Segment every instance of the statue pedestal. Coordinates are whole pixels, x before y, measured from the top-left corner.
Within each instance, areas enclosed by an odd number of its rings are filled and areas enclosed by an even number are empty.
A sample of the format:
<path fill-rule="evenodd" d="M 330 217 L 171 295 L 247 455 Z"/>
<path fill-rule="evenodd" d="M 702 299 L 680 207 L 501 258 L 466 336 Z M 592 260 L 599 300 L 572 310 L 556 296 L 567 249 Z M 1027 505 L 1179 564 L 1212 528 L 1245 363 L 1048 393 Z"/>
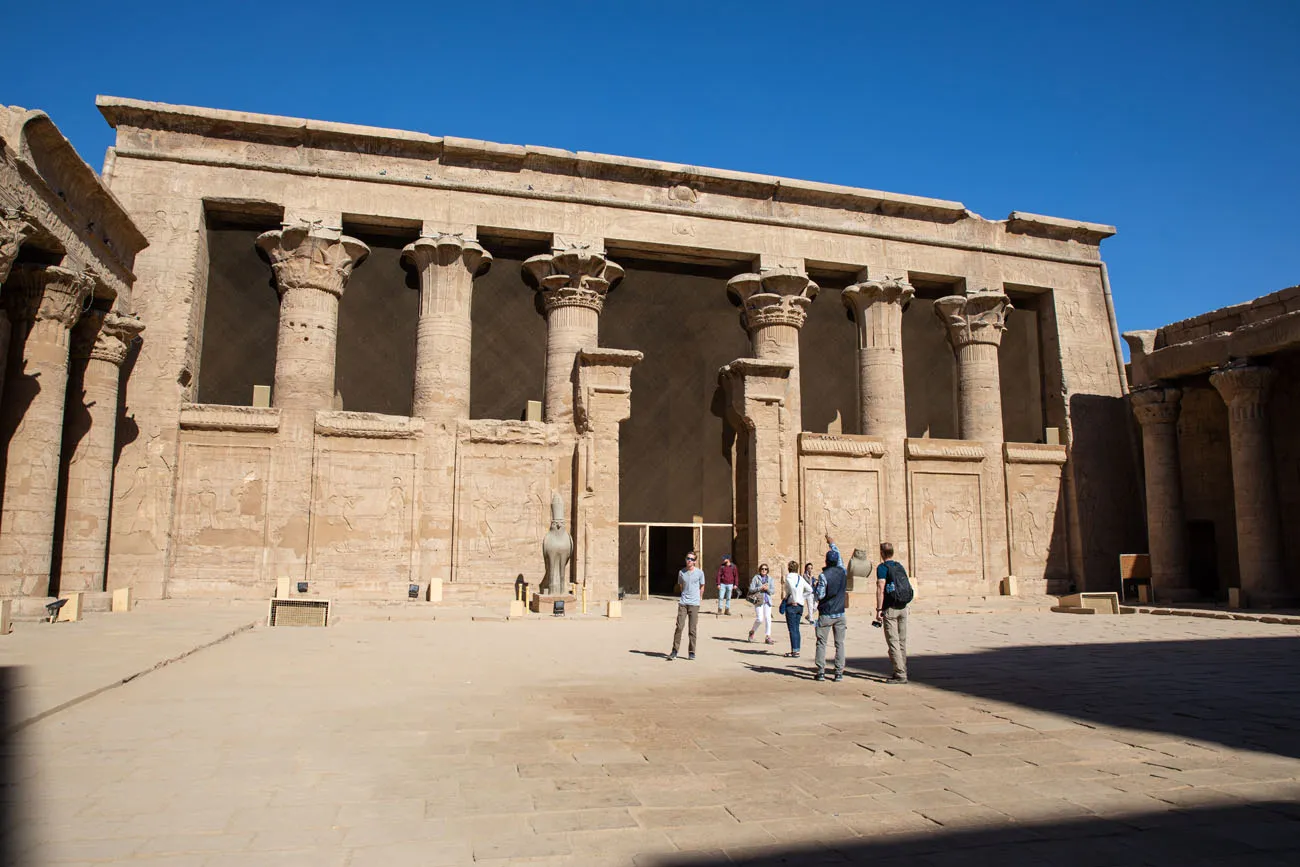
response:
<path fill-rule="evenodd" d="M 576 596 L 571 594 L 559 595 L 550 595 L 534 593 L 531 597 L 530 610 L 535 613 L 548 614 L 552 613 L 554 602 L 558 600 L 564 601 L 566 616 L 576 612 L 573 606 L 576 601 Z"/>

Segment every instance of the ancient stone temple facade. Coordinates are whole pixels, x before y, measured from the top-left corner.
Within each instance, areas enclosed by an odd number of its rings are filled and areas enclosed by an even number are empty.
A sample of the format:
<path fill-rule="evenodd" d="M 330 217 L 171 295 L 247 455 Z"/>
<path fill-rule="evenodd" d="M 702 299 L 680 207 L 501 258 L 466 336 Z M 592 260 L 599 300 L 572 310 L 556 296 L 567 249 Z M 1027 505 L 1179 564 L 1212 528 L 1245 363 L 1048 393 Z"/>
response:
<path fill-rule="evenodd" d="M 88 340 L 95 325 L 125 346 L 134 311 L 148 328 L 121 394 L 123 437 L 77 441 L 93 467 L 117 450 L 108 533 L 107 589 L 130 586 L 139 597 L 267 597 L 284 577 L 332 599 L 404 599 L 413 583 L 423 597 L 508 599 L 517 574 L 537 583 L 553 494 L 561 495 L 574 545 L 571 578 L 595 600 L 661 591 L 687 546 L 701 549 L 709 575 L 724 552 L 750 572 L 761 562 L 819 561 L 829 534 L 847 551 L 892 541 L 924 594 L 997 594 L 1011 575 L 1021 594 L 1114 586 L 1116 556 L 1140 543 L 1140 517 L 1122 361 L 1099 245 L 1111 227 L 1020 213 L 990 221 L 953 202 L 658 162 L 102 97 L 98 107 L 118 132 L 103 178 L 149 243 L 135 262 L 132 306 L 119 300 L 99 318 L 61 313 L 49 342 L 85 359 L 84 392 L 107 404 L 118 346 Z M 69 472 L 65 528 L 90 526 L 108 487 Z M 87 291 L 74 273 L 7 281 L 75 308 Z M 62 580 L 96 586 L 90 547 L 64 546 Z M 6 584 L 8 594 L 34 592 L 47 567 L 34 561 Z M 25 493 L 5 500 L 5 518 L 26 508 Z M 26 545 L 21 519 L 7 545 Z"/>
<path fill-rule="evenodd" d="M 1282 530 L 1300 523 L 1300 325 L 1300 286 L 1153 330 L 1125 333 L 1131 351 L 1132 409 L 1141 428 L 1152 588 L 1157 601 L 1229 598 L 1232 590 L 1242 605 L 1265 607 L 1300 603 L 1300 540 Z"/>
<path fill-rule="evenodd" d="M 104 591 L 115 452 L 118 445 L 118 397 L 123 368 L 143 328 L 132 305 L 133 261 L 146 240 L 93 170 L 79 156 L 44 113 L 0 105 L 0 462 L 3 487 L 0 502 L 0 598 L 18 600 L 17 614 L 33 614 L 54 593 Z"/>

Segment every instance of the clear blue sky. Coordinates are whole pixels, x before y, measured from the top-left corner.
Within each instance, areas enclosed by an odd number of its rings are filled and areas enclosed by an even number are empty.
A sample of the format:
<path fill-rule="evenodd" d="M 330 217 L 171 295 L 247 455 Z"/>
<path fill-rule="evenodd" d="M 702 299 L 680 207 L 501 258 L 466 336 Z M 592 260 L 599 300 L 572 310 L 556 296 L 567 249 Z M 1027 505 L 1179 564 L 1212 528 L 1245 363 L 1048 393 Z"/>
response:
<path fill-rule="evenodd" d="M 615 2 L 265 3 L 79 2 L 14 3 L 7 13 L 1 101 L 47 111 L 96 169 L 113 135 L 92 104 L 96 93 L 633 156 L 810 179 L 955 200 L 991 219 L 1019 210 L 1117 225 L 1120 234 L 1104 243 L 1122 330 L 1151 327 L 1300 283 L 1300 2 L 1285 0 L 1146 2 L 834 2 Z"/>

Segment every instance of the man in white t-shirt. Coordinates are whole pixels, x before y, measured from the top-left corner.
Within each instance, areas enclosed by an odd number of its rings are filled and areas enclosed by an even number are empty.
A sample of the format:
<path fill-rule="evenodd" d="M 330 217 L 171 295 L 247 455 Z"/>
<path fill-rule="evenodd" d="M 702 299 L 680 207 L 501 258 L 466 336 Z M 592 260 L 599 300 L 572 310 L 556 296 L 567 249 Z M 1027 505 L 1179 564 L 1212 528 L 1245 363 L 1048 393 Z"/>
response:
<path fill-rule="evenodd" d="M 677 658 L 683 630 L 689 620 L 689 634 L 688 659 L 695 660 L 698 617 L 705 580 L 704 572 L 696 566 L 696 554 L 692 551 L 686 554 L 684 567 L 679 571 L 677 582 L 680 594 L 675 633 L 672 650 L 667 659 L 671 661 Z"/>

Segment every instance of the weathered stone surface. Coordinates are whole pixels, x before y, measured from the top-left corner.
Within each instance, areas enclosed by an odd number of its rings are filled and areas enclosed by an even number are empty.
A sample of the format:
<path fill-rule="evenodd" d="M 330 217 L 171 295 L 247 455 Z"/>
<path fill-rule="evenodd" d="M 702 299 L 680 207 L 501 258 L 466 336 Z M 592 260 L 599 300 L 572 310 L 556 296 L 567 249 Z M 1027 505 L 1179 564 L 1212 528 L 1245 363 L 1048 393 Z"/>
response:
<path fill-rule="evenodd" d="M 1182 601 L 1194 595 L 1188 586 L 1188 555 L 1180 469 L 1177 424 L 1181 394 L 1180 390 L 1154 386 L 1133 391 L 1130 396 L 1133 410 L 1142 429 L 1146 487 L 1148 540 L 1152 573 L 1151 584 L 1156 601 Z"/>

